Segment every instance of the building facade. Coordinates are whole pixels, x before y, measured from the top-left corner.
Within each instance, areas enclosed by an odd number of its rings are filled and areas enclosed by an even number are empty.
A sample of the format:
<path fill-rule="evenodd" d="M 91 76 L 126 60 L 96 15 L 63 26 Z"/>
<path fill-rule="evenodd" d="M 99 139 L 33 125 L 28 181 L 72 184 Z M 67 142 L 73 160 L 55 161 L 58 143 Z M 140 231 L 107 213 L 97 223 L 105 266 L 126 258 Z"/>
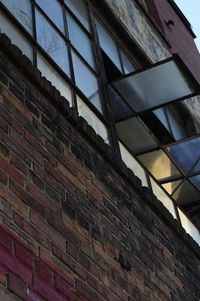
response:
<path fill-rule="evenodd" d="M 49 300 L 96 301 L 100 300 L 117 301 L 196 301 L 200 300 L 200 153 L 200 102 L 199 98 L 200 70 L 199 54 L 193 40 L 195 36 L 189 23 L 172 0 L 103 0 L 99 1 L 69 0 L 8 0 L 0 0 L 0 154 L 0 298 L 5 301 L 18 300 L 40 301 Z"/>

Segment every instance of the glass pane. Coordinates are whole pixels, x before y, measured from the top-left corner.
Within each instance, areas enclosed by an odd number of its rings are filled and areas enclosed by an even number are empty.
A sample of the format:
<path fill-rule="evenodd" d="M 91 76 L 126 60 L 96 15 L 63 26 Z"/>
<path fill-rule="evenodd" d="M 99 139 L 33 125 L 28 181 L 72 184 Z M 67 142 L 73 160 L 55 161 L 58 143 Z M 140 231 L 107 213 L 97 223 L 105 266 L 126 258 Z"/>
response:
<path fill-rule="evenodd" d="M 200 170 L 200 158 L 199 156 L 199 160 L 196 164 L 192 171 L 192 173 L 194 173 L 198 172 L 199 174 Z"/>
<path fill-rule="evenodd" d="M 109 85 L 108 87 L 109 97 L 110 95 L 110 100 L 112 108 L 112 111 L 114 115 L 115 121 L 119 121 L 121 119 L 130 117 L 134 114 L 133 113 L 120 97 L 118 93 L 116 93 L 114 89 Z"/>
<path fill-rule="evenodd" d="M 148 69 L 136 74 L 128 76 L 126 78 L 113 82 L 113 84 L 118 91 L 136 112 L 140 112 L 157 106 L 162 105 L 174 100 L 184 97 L 186 97 L 195 91 L 190 87 L 190 86 L 184 75 L 180 70 L 174 61 L 169 61 L 157 66 L 154 66 Z"/>
<path fill-rule="evenodd" d="M 117 122 L 116 127 L 117 133 L 120 138 L 129 149 L 135 154 L 154 149 L 158 146 L 151 136 L 150 131 L 147 131 L 146 129 L 138 119 L 133 117 L 129 119 L 118 123 Z"/>
<path fill-rule="evenodd" d="M 193 139 L 185 142 L 174 145 L 167 148 L 170 153 L 170 154 L 176 162 L 181 168 L 185 173 L 189 172 L 194 165 L 198 159 L 200 154 L 200 137 Z"/>
<path fill-rule="evenodd" d="M 200 191 L 200 175 L 198 175 L 196 176 L 190 177 L 189 179 Z M 200 200 L 200 197 L 199 198 Z"/>
<path fill-rule="evenodd" d="M 125 74 L 128 74 L 136 70 L 136 69 L 131 63 L 128 58 L 124 53 L 124 52 L 121 51 L 122 62 L 123 64 Z"/>
<path fill-rule="evenodd" d="M 9 10 L 14 16 L 24 27 L 28 32 L 32 34 L 33 28 L 32 20 L 32 16 L 31 1 L 29 0 L 23 1 L 25 0 L 0 0 Z"/>
<path fill-rule="evenodd" d="M 161 150 L 159 150 L 138 156 L 138 158 L 154 177 L 158 180 L 168 180 L 172 179 L 177 176 L 181 176 L 179 172 L 167 155 Z"/>
<path fill-rule="evenodd" d="M 115 42 L 110 35 L 106 30 L 103 25 L 102 25 L 97 21 L 96 20 L 97 30 L 101 47 L 107 55 L 122 73 L 121 65 L 120 61 L 117 47 Z"/>
<path fill-rule="evenodd" d="M 146 174 L 143 168 L 135 159 L 121 143 L 119 141 L 120 152 L 121 150 L 121 155 L 122 159 L 127 166 L 127 167 L 131 169 L 138 178 L 142 181 L 142 185 L 148 187 L 148 184 Z"/>
<path fill-rule="evenodd" d="M 71 16 L 67 15 L 68 26 L 69 32 L 69 39 L 70 39 L 72 44 L 87 62 L 95 69 L 95 64 L 94 59 L 93 52 L 90 39 L 88 37 L 85 33 L 77 23 Z"/>
<path fill-rule="evenodd" d="M 153 112 L 160 121 L 165 127 L 169 132 L 171 132 L 170 129 L 166 116 L 165 112 L 165 108 L 160 108 L 158 109 L 153 111 Z"/>
<path fill-rule="evenodd" d="M 88 123 L 92 127 L 93 127 L 97 134 L 101 136 L 108 145 L 109 143 L 108 132 L 106 127 L 105 126 L 99 119 L 88 107 L 77 95 L 77 103 L 79 115 L 83 117 Z"/>
<path fill-rule="evenodd" d="M 75 80 L 76 84 L 82 92 L 86 95 L 89 100 L 98 110 L 102 112 L 102 109 L 99 95 L 98 86 L 97 80 L 90 70 L 86 67 L 74 52 L 72 52 L 73 68 L 74 66 Z"/>
<path fill-rule="evenodd" d="M 195 187 L 188 182 L 190 181 L 185 180 L 177 189 L 172 195 L 173 199 L 174 199 L 180 204 L 186 204 L 191 202 L 198 201 L 200 200 L 200 193 L 197 189 L 193 188 Z"/>
<path fill-rule="evenodd" d="M 64 41 L 61 37 L 41 14 L 37 9 L 36 12 L 36 24 L 37 40 L 38 42 L 48 54 L 57 64 L 69 77 L 70 75 L 68 60 L 68 56 L 67 49 L 66 45 Z"/>
<path fill-rule="evenodd" d="M 200 245 L 200 232 L 198 230 L 187 217 L 179 208 L 178 210 L 179 214 L 181 222 L 181 223 L 183 227 L 186 231 L 189 235 L 190 234 L 193 239 Z"/>
<path fill-rule="evenodd" d="M 89 21 L 88 11 L 87 8 L 86 4 L 84 0 L 65 0 L 66 5 L 67 5 L 74 14 L 79 20 L 86 28 L 88 30 L 90 30 Z"/>
<path fill-rule="evenodd" d="M 159 201 L 160 200 L 163 204 L 173 216 L 176 220 L 176 214 L 173 203 L 171 199 L 169 197 L 160 187 L 151 177 L 150 179 L 151 183 L 153 192 Z"/>
<path fill-rule="evenodd" d="M 31 46 L 26 38 L 21 33 L 5 15 L 0 10 L 0 31 L 1 33 L 5 33 L 10 38 L 12 43 L 19 47 L 24 54 L 32 61 L 33 61 L 33 51 Z"/>
<path fill-rule="evenodd" d="M 178 119 L 175 115 L 175 113 L 171 110 L 167 108 L 166 108 L 169 121 L 172 130 L 173 136 L 176 139 L 174 140 L 179 140 L 185 138 L 186 136 L 185 129 L 184 131 L 183 123 L 182 125 L 179 119 L 178 121 Z"/>
<path fill-rule="evenodd" d="M 64 29 L 63 16 L 62 9 L 60 5 L 57 0 L 48 0 L 48 4 L 47 6 L 47 2 L 43 0 L 36 0 L 36 2 L 42 9 L 46 14 L 54 23 L 64 34 Z"/>
<path fill-rule="evenodd" d="M 37 66 L 40 71 L 41 71 L 42 75 L 46 77 L 52 84 L 53 85 L 60 91 L 61 95 L 65 97 L 70 103 L 71 106 L 72 104 L 72 99 L 71 90 L 69 86 L 63 79 L 48 62 L 38 53 L 37 56 Z"/>
<path fill-rule="evenodd" d="M 172 194 L 177 187 L 179 186 L 182 181 L 183 180 L 178 180 L 180 181 L 175 181 L 164 184 L 162 184 L 162 186 L 171 196 Z"/>

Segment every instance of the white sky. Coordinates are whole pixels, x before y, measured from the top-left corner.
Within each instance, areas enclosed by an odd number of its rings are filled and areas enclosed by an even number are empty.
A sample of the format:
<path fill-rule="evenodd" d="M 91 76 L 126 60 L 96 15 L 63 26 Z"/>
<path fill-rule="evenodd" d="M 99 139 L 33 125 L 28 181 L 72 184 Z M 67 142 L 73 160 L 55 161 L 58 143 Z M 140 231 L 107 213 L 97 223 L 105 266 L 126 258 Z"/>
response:
<path fill-rule="evenodd" d="M 197 46 L 200 52 L 200 0 L 175 0 L 176 3 L 179 7 L 190 23 L 194 32 L 197 37 L 195 40 Z"/>

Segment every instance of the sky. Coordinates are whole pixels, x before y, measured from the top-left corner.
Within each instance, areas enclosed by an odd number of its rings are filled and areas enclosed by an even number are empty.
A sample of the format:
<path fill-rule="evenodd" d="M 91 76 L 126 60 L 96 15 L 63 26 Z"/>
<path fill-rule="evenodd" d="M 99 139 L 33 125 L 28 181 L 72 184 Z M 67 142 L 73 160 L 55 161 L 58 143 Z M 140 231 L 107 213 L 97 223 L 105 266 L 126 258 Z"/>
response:
<path fill-rule="evenodd" d="M 200 53 L 200 0 L 175 0 L 176 3 L 183 13 L 190 23 L 192 27 L 192 29 L 197 37 L 195 40 L 197 46 Z"/>

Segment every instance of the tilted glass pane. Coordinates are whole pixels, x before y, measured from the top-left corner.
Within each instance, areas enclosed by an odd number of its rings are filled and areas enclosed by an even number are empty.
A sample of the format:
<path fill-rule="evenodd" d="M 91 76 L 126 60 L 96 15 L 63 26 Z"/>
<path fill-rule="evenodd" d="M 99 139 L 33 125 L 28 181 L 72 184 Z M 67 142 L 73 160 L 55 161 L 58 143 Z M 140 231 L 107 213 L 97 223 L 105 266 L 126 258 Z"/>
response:
<path fill-rule="evenodd" d="M 154 177 L 158 180 L 168 180 L 172 179 L 177 176 L 181 176 L 179 172 L 168 156 L 161 150 L 157 150 L 157 151 L 152 152 L 138 156 L 139 161 L 145 166 Z"/>
<path fill-rule="evenodd" d="M 58 89 L 62 96 L 64 96 L 69 102 L 71 106 L 72 104 L 72 99 L 71 90 L 68 84 L 64 80 L 47 61 L 38 53 L 37 56 L 37 66 L 40 71 L 41 71 L 42 75 L 46 77 L 52 84 L 53 85 Z"/>
<path fill-rule="evenodd" d="M 162 185 L 162 186 L 171 196 L 172 194 L 177 187 L 179 186 L 182 181 L 183 180 L 180 180 L 171 182 L 163 184 Z"/>
<path fill-rule="evenodd" d="M 186 231 L 189 235 L 190 234 L 193 239 L 200 245 L 200 232 L 198 230 L 187 217 L 179 208 L 178 211 L 180 217 L 181 223 L 183 227 Z"/>
<path fill-rule="evenodd" d="M 108 87 L 108 90 L 110 98 L 111 105 L 112 107 L 112 111 L 114 115 L 115 121 L 119 121 L 121 119 L 130 117 L 134 114 L 133 113 L 120 97 L 118 93 L 117 94 L 110 84 Z"/>
<path fill-rule="evenodd" d="M 131 169 L 138 178 L 142 181 L 142 185 L 148 187 L 148 184 L 145 170 L 143 168 L 135 159 L 121 143 L 119 141 L 119 145 L 122 159 L 127 166 L 127 167 Z"/>
<path fill-rule="evenodd" d="M 136 70 L 136 69 L 130 61 L 123 51 L 119 51 L 121 52 L 122 61 L 124 69 L 124 73 L 127 74 L 128 74 Z"/>
<path fill-rule="evenodd" d="M 118 50 L 115 42 L 112 38 L 110 34 L 108 32 L 104 27 L 105 26 L 101 25 L 98 21 L 96 21 L 97 29 L 98 34 L 101 48 L 102 48 L 107 55 L 120 71 L 122 72 L 121 64 L 120 62 Z"/>
<path fill-rule="evenodd" d="M 153 192 L 159 201 L 160 200 L 163 204 L 173 216 L 175 219 L 177 218 L 173 202 L 172 201 L 169 197 L 160 187 L 151 177 L 150 179 L 151 183 Z"/>
<path fill-rule="evenodd" d="M 170 129 L 167 119 L 165 112 L 165 108 L 160 108 L 158 109 L 153 111 L 153 112 L 160 121 L 165 127 L 170 133 Z"/>
<path fill-rule="evenodd" d="M 174 61 L 168 61 L 156 66 L 153 66 L 150 68 L 133 75 L 128 76 L 125 78 L 115 81 L 112 83 L 117 90 L 136 112 L 140 112 L 149 109 L 162 105 L 166 104 L 172 101 L 183 97 L 185 98 L 194 93 L 194 89 L 190 87 L 185 77 L 186 77 L 180 70 L 177 65 Z"/>
<path fill-rule="evenodd" d="M 200 173 L 200 156 L 199 159 L 192 171 L 192 173 Z"/>
<path fill-rule="evenodd" d="M 67 5 L 74 14 L 79 20 L 86 28 L 88 31 L 90 30 L 89 21 L 88 11 L 87 6 L 84 0 L 65 0 L 66 5 Z"/>
<path fill-rule="evenodd" d="M 87 35 L 81 28 L 73 18 L 69 15 L 67 15 L 67 20 L 69 32 L 69 39 L 70 39 L 72 44 L 87 62 L 95 69 L 95 64 L 93 52 L 92 48 L 91 41 Z"/>
<path fill-rule="evenodd" d="M 189 172 L 194 165 L 198 159 L 200 155 L 200 137 L 193 139 L 181 143 L 171 146 L 170 146 L 167 148 L 170 154 L 176 162 L 181 168 L 185 173 Z"/>
<path fill-rule="evenodd" d="M 106 127 L 101 121 L 89 108 L 77 95 L 77 103 L 79 115 L 83 117 L 88 123 L 91 127 L 93 127 L 97 134 L 101 136 L 106 143 L 109 144 L 108 132 Z"/>
<path fill-rule="evenodd" d="M 31 5 L 31 1 L 29 0 L 0 0 L 8 9 L 14 16 L 24 27 L 31 35 L 33 31 L 32 12 Z"/>
<path fill-rule="evenodd" d="M 190 177 L 189 179 L 200 191 L 200 175 L 195 175 L 197 176 Z"/>
<path fill-rule="evenodd" d="M 198 201 L 200 201 L 200 192 L 188 181 L 186 180 L 182 182 L 182 183 L 172 195 L 172 198 L 176 200 L 179 204 L 187 204 L 191 202 Z"/>
<path fill-rule="evenodd" d="M 67 47 L 64 40 L 61 37 L 57 32 L 48 22 L 37 9 L 36 12 L 36 26 L 37 40 L 38 42 L 48 54 L 65 73 L 69 76 L 70 76 Z"/>
<path fill-rule="evenodd" d="M 32 61 L 33 61 L 33 51 L 32 47 L 29 43 L 29 42 L 24 36 L 13 24 L 3 13 L 3 12 L 0 11 L 0 31 L 1 33 L 5 33 L 10 38 L 12 43 L 19 47 L 20 50 Z"/>
<path fill-rule="evenodd" d="M 63 17 L 62 8 L 58 1 L 56 0 L 48 0 L 48 4 L 46 1 L 42 0 L 36 0 L 36 2 L 42 9 L 46 14 L 59 29 L 64 33 L 64 26 Z"/>
<path fill-rule="evenodd" d="M 150 131 L 147 131 L 147 130 L 137 118 L 133 117 L 129 119 L 121 122 L 116 123 L 116 127 L 117 133 L 120 138 L 129 149 L 135 154 L 146 151 L 154 149 L 158 146 L 151 136 Z"/>
<path fill-rule="evenodd" d="M 167 108 L 166 108 L 169 121 L 172 131 L 173 135 L 175 140 L 179 140 L 184 138 L 186 137 L 186 133 L 184 129 L 184 127 L 180 120 L 178 120 L 178 119 L 175 115 L 175 113 L 171 110 Z"/>
<path fill-rule="evenodd" d="M 73 66 L 75 75 L 75 80 L 76 84 L 79 88 L 86 96 L 91 103 L 100 111 L 102 112 L 102 109 L 99 94 L 97 79 L 96 78 L 88 68 L 82 62 L 77 55 L 73 52 L 72 53 Z"/>

